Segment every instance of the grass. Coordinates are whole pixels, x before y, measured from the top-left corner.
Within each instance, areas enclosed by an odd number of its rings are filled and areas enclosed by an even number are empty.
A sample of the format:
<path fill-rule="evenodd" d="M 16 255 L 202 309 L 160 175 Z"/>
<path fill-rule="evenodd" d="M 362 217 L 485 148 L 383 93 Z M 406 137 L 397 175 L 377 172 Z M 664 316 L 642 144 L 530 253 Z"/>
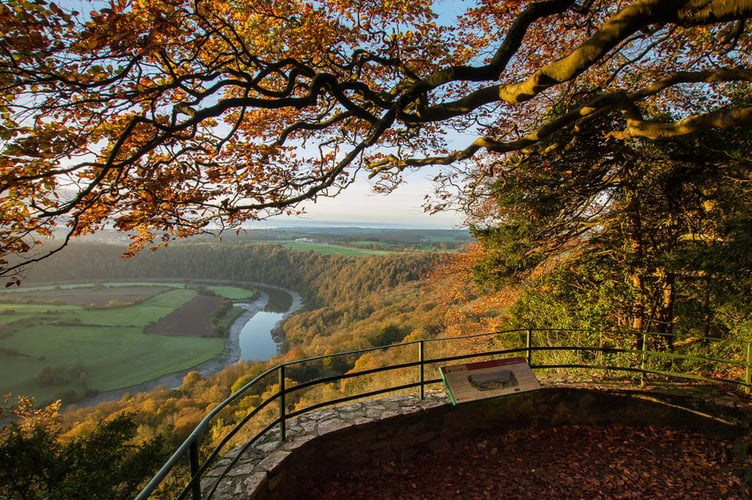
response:
<path fill-rule="evenodd" d="M 229 311 L 219 320 L 219 324 L 225 331 L 229 331 L 229 329 L 233 322 L 241 315 L 245 312 L 245 309 L 238 307 L 234 307 Z"/>
<path fill-rule="evenodd" d="M 139 304 L 103 309 L 86 309 L 80 306 L 56 304 L 0 304 L 0 395 L 9 392 L 34 396 L 38 402 L 45 402 L 75 392 L 82 393 L 87 390 L 104 391 L 130 386 L 156 378 L 162 375 L 184 370 L 222 354 L 225 340 L 221 338 L 148 335 L 143 331 L 147 325 L 160 319 L 196 296 L 196 290 L 176 288 L 150 297 Z M 56 375 L 57 383 L 40 383 L 38 378 L 43 369 Z M 241 289 L 228 288 L 225 292 L 234 295 L 241 295 Z"/>
<path fill-rule="evenodd" d="M 236 301 L 253 300 L 257 294 L 255 290 L 229 286 L 207 286 L 209 290 L 217 295 Z"/>
<path fill-rule="evenodd" d="M 152 297 L 139 304 L 131 306 L 81 311 L 78 315 L 82 323 L 94 325 L 117 326 L 134 326 L 143 328 L 150 323 L 155 322 L 192 299 L 199 293 L 195 290 L 181 289 L 176 289 Z"/>
<path fill-rule="evenodd" d="M 355 247 L 370 247 L 373 251 L 373 247 L 381 247 L 385 245 L 385 243 L 381 241 L 377 240 L 359 240 L 355 241 L 352 241 L 350 244 Z"/>
<path fill-rule="evenodd" d="M 77 311 L 81 309 L 81 306 L 63 305 L 59 304 L 53 305 L 49 305 L 41 304 L 37 305 L 25 304 L 21 305 L 17 304 L 4 304 L 0 303 L 0 325 L 10 323 L 14 323 L 26 320 L 36 321 L 45 315 L 49 316 L 54 315 L 57 317 L 66 312 Z"/>
<path fill-rule="evenodd" d="M 332 255 L 357 256 L 374 255 L 382 255 L 389 254 L 389 251 L 381 250 L 364 249 L 341 245 L 300 241 L 282 241 L 274 243 L 279 244 L 288 249 L 298 251 L 311 251 L 318 253 Z"/>
<path fill-rule="evenodd" d="M 138 281 L 134 282 L 108 282 L 86 283 L 73 283 L 49 285 L 28 286 L 24 285 L 22 288 L 9 288 L 2 290 L 2 294 L 9 293 L 17 293 L 22 294 L 29 291 L 62 290 L 73 290 L 83 288 L 112 288 L 138 286 L 147 287 L 159 287 L 184 288 L 186 284 L 179 282 L 143 282 Z"/>

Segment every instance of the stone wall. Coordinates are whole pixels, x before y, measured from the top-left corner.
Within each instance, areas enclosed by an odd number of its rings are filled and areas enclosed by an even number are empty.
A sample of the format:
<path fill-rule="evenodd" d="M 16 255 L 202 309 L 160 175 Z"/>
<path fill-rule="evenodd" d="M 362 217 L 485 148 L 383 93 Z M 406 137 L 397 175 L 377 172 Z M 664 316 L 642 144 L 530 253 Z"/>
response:
<path fill-rule="evenodd" d="M 303 416 L 289 424 L 289 438 L 282 443 L 274 432 L 254 448 L 245 452 L 225 477 L 221 478 L 215 498 L 246 498 L 263 499 L 303 497 L 309 486 L 330 474 L 347 468 L 410 461 L 416 454 L 428 450 L 439 454 L 457 440 L 471 439 L 480 432 L 495 429 L 501 430 L 521 427 L 596 424 L 653 425 L 671 426 L 727 440 L 747 435 L 746 415 L 737 415 L 727 407 L 721 408 L 711 402 L 675 395 L 625 391 L 548 387 L 536 391 L 452 406 L 442 397 L 433 397 L 423 401 L 407 396 L 357 403 Z M 220 478 L 216 471 L 202 482 L 205 490 Z"/>

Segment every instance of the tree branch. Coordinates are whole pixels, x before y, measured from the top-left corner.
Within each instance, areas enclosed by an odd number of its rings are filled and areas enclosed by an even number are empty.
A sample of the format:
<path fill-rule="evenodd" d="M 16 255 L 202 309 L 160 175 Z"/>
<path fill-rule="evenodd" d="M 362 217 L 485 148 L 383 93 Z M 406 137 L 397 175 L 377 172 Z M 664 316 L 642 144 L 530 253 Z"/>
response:
<path fill-rule="evenodd" d="M 523 81 L 487 87 L 473 92 L 458 100 L 421 109 L 419 114 L 411 115 L 407 120 L 418 122 L 441 121 L 468 113 L 484 105 L 500 101 L 511 103 L 520 103 L 531 99 L 550 87 L 572 80 L 588 69 L 611 50 L 637 31 L 651 24 L 665 24 L 671 22 L 694 26 L 735 19 L 739 16 L 752 16 L 752 0 L 729 1 L 715 0 L 711 2 L 700 0 L 686 0 L 682 3 L 659 0 L 640 0 L 627 6 L 602 24 L 600 28 L 568 55 L 543 67 Z M 724 4 L 724 8 L 714 15 L 713 11 L 707 8 L 697 12 L 698 4 L 719 3 Z M 734 9 L 726 4 L 735 4 Z"/>

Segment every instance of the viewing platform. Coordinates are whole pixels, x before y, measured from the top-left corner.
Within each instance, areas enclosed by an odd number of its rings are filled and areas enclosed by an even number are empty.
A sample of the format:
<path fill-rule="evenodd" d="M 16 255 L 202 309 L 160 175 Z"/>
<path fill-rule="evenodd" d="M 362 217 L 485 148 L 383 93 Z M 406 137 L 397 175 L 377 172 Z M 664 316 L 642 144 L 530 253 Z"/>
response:
<path fill-rule="evenodd" d="M 526 393 L 453 406 L 445 392 L 429 392 L 423 400 L 410 394 L 360 401 L 301 415 L 288 421 L 285 440 L 281 440 L 279 428 L 272 428 L 246 449 L 237 448 L 218 461 L 201 481 L 202 498 L 237 499 L 296 498 L 330 477 L 333 472 L 355 467 L 376 467 L 391 463 L 406 463 L 419 453 L 428 451 L 441 455 L 458 441 L 471 439 L 480 432 L 497 429 L 502 430 L 536 426 L 542 428 L 564 425 L 664 425 L 728 441 L 742 439 L 749 433 L 749 423 L 745 418 L 748 402 L 728 394 L 708 399 L 690 393 L 649 391 L 634 387 L 612 388 L 556 384 Z"/>
<path fill-rule="evenodd" d="M 697 357 L 693 352 L 651 350 L 647 332 L 639 349 L 598 342 L 591 346 L 565 344 L 571 331 L 523 329 L 446 338 L 427 339 L 355 351 L 323 355 L 279 364 L 257 375 L 209 412 L 138 495 L 137 500 L 147 500 L 179 464 L 189 463 L 190 477 L 181 472 L 167 488 L 183 488 L 179 498 L 293 498 L 316 488 L 329 477 L 388 464 L 411 464 L 411 457 L 450 455 L 458 450 L 449 443 L 471 443 L 484 432 L 487 440 L 504 430 L 603 425 L 646 427 L 654 425 L 700 433 L 731 444 L 749 435 L 751 408 L 749 394 L 752 383 L 752 347 L 741 343 L 733 353 L 720 358 Z M 350 366 L 352 358 L 374 351 L 390 353 L 390 363 L 309 378 L 295 376 L 321 364 Z M 465 386 L 460 394 L 441 390 L 458 380 L 442 367 L 465 365 L 473 370 L 500 369 L 499 377 L 459 377 L 487 398 L 469 401 Z M 248 395 L 258 399 L 233 422 L 233 428 L 200 449 L 215 420 L 241 406 Z M 725 380 L 681 369 L 694 363 L 714 364 L 706 373 L 727 373 Z M 541 384 L 526 392 L 515 392 L 527 386 L 521 366 L 534 370 Z M 497 398 L 498 391 L 516 391 Z"/>
<path fill-rule="evenodd" d="M 330 434 L 401 416 L 420 414 L 431 409 L 451 405 L 449 398 L 443 393 L 430 393 L 424 400 L 408 395 L 352 403 L 299 416 L 288 423 L 285 441 L 281 441 L 278 427 L 271 429 L 247 450 L 235 449 L 218 462 L 216 467 L 202 480 L 202 490 L 206 497 L 220 479 L 213 498 L 222 499 L 249 498 L 264 498 L 268 491 L 277 490 L 281 483 L 290 482 L 289 470 L 281 466 L 291 455 L 311 441 L 322 438 Z M 384 442 L 382 453 L 385 459 L 390 454 L 388 444 Z M 230 464 L 230 471 L 221 479 L 221 472 Z"/>

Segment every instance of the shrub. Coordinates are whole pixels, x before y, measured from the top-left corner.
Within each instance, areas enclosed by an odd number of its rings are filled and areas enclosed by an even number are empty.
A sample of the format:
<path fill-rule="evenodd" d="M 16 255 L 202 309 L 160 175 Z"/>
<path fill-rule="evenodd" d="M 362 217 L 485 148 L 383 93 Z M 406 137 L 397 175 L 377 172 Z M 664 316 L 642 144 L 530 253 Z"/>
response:
<path fill-rule="evenodd" d="M 34 409 L 32 399 L 19 397 L 16 405 L 7 408 L 8 396 L 5 411 L 14 414 L 15 421 L 0 430 L 0 498 L 77 498 L 84 492 L 88 498 L 129 499 L 138 489 L 169 456 L 162 436 L 140 443 L 135 443 L 136 425 L 129 414 L 121 413 L 99 423 L 93 432 L 63 441 L 59 401 L 42 409 Z"/>

